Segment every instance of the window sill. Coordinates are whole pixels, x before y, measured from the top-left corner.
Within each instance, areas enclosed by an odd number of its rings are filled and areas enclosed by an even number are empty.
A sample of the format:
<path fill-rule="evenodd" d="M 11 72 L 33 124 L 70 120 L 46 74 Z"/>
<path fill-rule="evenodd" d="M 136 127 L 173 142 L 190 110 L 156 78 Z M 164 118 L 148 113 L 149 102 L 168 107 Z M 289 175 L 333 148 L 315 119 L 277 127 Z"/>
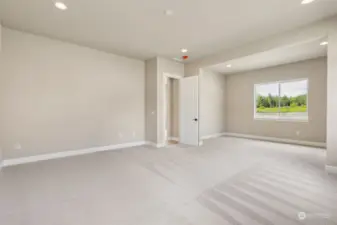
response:
<path fill-rule="evenodd" d="M 254 120 L 269 121 L 287 122 L 298 122 L 305 123 L 309 122 L 309 118 L 307 117 L 293 117 L 275 116 L 254 116 Z"/>

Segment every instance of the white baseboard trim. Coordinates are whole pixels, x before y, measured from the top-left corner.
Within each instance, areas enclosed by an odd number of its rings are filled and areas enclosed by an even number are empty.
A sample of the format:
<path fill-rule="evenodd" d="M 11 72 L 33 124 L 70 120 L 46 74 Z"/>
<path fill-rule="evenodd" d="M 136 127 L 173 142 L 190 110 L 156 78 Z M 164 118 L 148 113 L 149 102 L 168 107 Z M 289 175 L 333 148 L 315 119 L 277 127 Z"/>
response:
<path fill-rule="evenodd" d="M 85 149 L 76 150 L 60 152 L 33 156 L 19 158 L 9 159 L 3 161 L 3 167 L 13 166 L 16 165 L 30 163 L 41 161 L 68 157 L 82 155 L 105 151 L 115 150 L 132 147 L 144 145 L 148 142 L 142 141 L 140 142 L 135 142 L 122 144 L 112 145 L 106 146 L 96 147 Z"/>
<path fill-rule="evenodd" d="M 149 145 L 153 147 L 157 147 L 157 144 L 153 142 L 148 141 L 147 140 L 146 145 Z"/>
<path fill-rule="evenodd" d="M 200 138 L 203 140 L 211 139 L 212 138 L 217 138 L 225 135 L 227 133 L 218 133 L 214 134 L 203 136 Z"/>
<path fill-rule="evenodd" d="M 250 135 L 246 134 L 232 133 L 225 133 L 224 135 L 229 137 L 233 137 L 251 139 L 265 141 L 275 142 L 280 143 L 293 144 L 307 146 L 317 147 L 322 148 L 326 148 L 326 143 L 317 142 L 313 142 L 297 140 L 285 139 L 272 137 L 260 136 Z"/>
<path fill-rule="evenodd" d="M 179 142 L 179 138 L 177 137 L 168 137 L 168 140 L 175 141 Z"/>
<path fill-rule="evenodd" d="M 165 147 L 165 144 L 161 144 L 152 142 L 146 142 L 146 144 L 151 146 L 157 148 Z"/>
<path fill-rule="evenodd" d="M 166 146 L 168 146 L 164 143 L 160 144 L 156 144 L 158 145 L 155 147 L 159 148 L 162 148 Z"/>
<path fill-rule="evenodd" d="M 325 168 L 328 173 L 333 174 L 337 174 L 337 167 L 333 166 L 329 166 L 327 164 Z"/>

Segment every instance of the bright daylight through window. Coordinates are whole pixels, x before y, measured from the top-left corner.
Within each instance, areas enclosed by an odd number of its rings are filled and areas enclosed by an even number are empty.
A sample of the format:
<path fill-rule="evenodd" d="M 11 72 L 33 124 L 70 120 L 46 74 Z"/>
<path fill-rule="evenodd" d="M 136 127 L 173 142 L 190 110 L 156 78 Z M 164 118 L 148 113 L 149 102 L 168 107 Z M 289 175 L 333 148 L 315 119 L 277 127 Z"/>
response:
<path fill-rule="evenodd" d="M 297 80 L 271 83 L 261 84 L 255 84 L 255 107 L 254 118 L 259 119 L 270 119 L 291 120 L 295 120 L 308 121 L 308 79 L 301 80 Z"/>

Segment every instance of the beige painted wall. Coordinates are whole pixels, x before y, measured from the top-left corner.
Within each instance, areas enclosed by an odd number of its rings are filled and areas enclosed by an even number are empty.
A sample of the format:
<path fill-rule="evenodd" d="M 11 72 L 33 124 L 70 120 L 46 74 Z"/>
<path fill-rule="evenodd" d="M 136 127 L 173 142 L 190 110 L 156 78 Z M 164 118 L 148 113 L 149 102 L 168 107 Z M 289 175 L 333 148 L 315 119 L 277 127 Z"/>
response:
<path fill-rule="evenodd" d="M 0 79 L 0 119 L 1 129 L 0 146 L 4 149 L 4 158 L 14 158 L 56 152 L 140 141 L 144 141 L 145 119 L 144 73 L 145 69 L 143 61 L 126 58 L 66 43 L 4 28 L 3 33 L 3 47 L 2 64 L 3 68 Z M 23 149 L 14 149 L 15 143 L 20 143 Z"/>
<path fill-rule="evenodd" d="M 199 128 L 200 129 L 199 133 L 200 137 L 225 132 L 225 128 L 226 126 L 225 122 L 226 112 L 226 102 L 225 93 L 226 83 L 226 79 L 225 75 L 224 75 L 207 70 L 203 69 L 201 74 L 199 78 L 200 84 L 200 97 L 199 101 L 200 105 L 199 110 L 200 123 Z"/>
<path fill-rule="evenodd" d="M 148 60 L 145 63 L 145 94 L 146 98 L 145 103 L 146 115 L 145 113 L 146 133 L 146 140 L 155 143 L 157 143 L 157 60 L 158 59 L 155 58 Z"/>
<path fill-rule="evenodd" d="M 328 97 L 327 116 L 327 164 L 333 166 L 337 167 L 337 33 L 329 37 L 328 56 L 328 84 L 327 93 Z"/>
<path fill-rule="evenodd" d="M 326 104 L 327 100 L 326 96 L 327 78 L 327 61 L 326 57 L 302 62 L 275 67 L 238 74 L 231 75 L 226 77 L 227 119 L 226 117 L 227 132 L 233 133 L 237 133 L 280 138 L 300 140 L 315 142 L 326 142 Z M 254 120 L 254 84 L 269 82 L 296 79 L 301 78 L 309 78 L 308 104 L 309 122 L 291 122 L 267 120 Z M 299 136 L 295 135 L 297 131 L 301 132 Z"/>

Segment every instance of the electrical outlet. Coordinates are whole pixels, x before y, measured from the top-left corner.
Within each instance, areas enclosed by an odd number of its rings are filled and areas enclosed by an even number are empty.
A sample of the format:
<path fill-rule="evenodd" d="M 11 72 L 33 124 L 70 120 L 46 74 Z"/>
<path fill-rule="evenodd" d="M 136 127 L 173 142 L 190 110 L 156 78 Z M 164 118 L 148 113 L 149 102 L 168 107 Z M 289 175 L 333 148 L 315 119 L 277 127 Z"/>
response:
<path fill-rule="evenodd" d="M 22 148 L 21 144 L 20 143 L 16 143 L 15 145 L 14 143 L 14 149 L 17 150 L 21 150 Z"/>
<path fill-rule="evenodd" d="M 296 131 L 296 135 L 299 136 L 300 136 L 300 131 Z"/>
<path fill-rule="evenodd" d="M 137 137 L 136 136 L 136 132 L 134 130 L 133 132 L 133 138 Z"/>

